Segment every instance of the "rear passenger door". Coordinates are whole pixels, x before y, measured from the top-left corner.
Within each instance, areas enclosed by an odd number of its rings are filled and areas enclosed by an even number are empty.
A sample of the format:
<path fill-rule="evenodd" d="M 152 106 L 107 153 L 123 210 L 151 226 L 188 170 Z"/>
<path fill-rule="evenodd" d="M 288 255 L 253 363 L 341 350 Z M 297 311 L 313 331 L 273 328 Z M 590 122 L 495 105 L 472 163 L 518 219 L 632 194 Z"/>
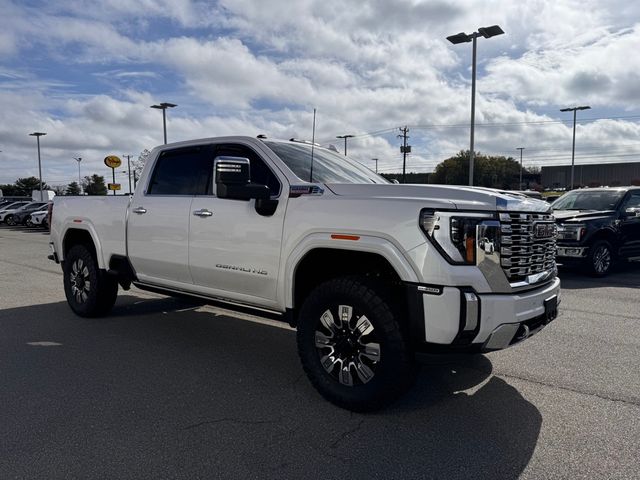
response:
<path fill-rule="evenodd" d="M 212 172 L 209 167 L 211 147 L 204 145 L 166 150 L 160 153 L 155 162 L 147 184 L 142 192 L 134 195 L 130 209 L 127 227 L 128 235 L 128 255 L 139 279 L 144 282 L 170 286 L 192 283 L 188 259 L 188 239 L 191 216 L 190 209 L 194 195 L 206 191 Z"/>

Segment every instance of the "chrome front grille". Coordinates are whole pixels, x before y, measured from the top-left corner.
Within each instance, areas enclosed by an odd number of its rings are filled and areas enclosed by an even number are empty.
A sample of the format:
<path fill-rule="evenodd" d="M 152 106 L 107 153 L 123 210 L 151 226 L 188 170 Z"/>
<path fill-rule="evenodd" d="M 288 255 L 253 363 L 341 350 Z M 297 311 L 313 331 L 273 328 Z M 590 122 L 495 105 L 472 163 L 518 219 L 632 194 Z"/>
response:
<path fill-rule="evenodd" d="M 528 276 L 548 271 L 555 268 L 556 243 L 557 231 L 553 216 L 548 214 L 528 213 L 499 213 L 501 236 L 500 259 L 502 268 L 510 283 L 526 280 Z"/>

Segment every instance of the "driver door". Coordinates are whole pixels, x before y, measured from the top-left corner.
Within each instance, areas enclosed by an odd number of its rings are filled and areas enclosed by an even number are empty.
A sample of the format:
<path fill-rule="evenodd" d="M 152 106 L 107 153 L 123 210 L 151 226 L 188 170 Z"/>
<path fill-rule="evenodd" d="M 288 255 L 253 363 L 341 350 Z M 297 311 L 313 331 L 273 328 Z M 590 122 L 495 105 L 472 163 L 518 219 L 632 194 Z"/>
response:
<path fill-rule="evenodd" d="M 621 208 L 620 229 L 622 236 L 620 255 L 626 257 L 640 257 L 640 189 L 629 193 Z"/>
<path fill-rule="evenodd" d="M 189 263 L 194 284 L 210 295 L 263 306 L 275 306 L 277 282 L 279 271 L 283 224 L 288 196 L 282 193 L 288 191 L 284 177 L 276 172 L 252 147 L 238 143 L 214 145 L 214 153 L 211 158 L 210 169 L 213 173 L 215 157 L 240 157 L 249 159 L 251 183 L 269 186 L 272 200 L 277 200 L 278 204 L 272 215 L 259 214 L 256 209 L 256 200 L 241 200 L 217 197 L 212 190 L 210 195 L 195 196 L 192 204 L 189 241 Z"/>

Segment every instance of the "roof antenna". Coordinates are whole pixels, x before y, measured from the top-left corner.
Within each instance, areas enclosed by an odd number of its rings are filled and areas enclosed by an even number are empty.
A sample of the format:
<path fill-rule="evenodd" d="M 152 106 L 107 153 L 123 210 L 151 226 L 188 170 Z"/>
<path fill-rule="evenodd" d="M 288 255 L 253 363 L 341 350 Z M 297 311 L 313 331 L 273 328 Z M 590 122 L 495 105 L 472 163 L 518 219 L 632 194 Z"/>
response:
<path fill-rule="evenodd" d="M 314 182 L 313 181 L 313 167 L 314 153 L 315 139 L 316 117 L 316 108 L 314 108 L 313 111 L 313 124 L 312 137 L 311 156 L 310 177 L 310 183 Z"/>

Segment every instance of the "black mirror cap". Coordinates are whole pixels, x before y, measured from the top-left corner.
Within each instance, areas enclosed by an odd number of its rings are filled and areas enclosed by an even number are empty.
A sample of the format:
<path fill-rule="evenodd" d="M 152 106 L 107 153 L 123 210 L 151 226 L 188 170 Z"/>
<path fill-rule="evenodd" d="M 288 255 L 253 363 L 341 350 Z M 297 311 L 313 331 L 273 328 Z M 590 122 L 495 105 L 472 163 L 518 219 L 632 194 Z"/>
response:
<path fill-rule="evenodd" d="M 237 186 L 250 184 L 250 163 L 249 158 L 225 156 L 220 156 L 215 158 L 214 162 L 215 168 L 215 182 L 219 185 Z"/>

